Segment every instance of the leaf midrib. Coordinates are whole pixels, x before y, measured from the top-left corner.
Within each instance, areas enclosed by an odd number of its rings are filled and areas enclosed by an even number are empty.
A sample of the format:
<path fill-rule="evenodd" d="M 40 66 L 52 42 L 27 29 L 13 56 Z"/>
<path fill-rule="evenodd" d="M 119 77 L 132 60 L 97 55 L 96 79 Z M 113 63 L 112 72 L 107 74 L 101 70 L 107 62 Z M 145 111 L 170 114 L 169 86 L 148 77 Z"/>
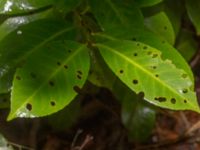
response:
<path fill-rule="evenodd" d="M 44 87 L 47 82 L 60 71 L 63 67 L 61 66 L 54 70 L 50 75 L 49 78 L 48 78 L 45 80 L 44 81 L 31 96 L 29 96 L 23 104 L 22 103 L 20 108 L 19 106 L 19 108 L 14 111 L 16 112 L 12 112 L 11 116 L 12 116 L 19 110 L 23 107 L 24 107 L 25 104 L 37 94 L 40 89 Z M 85 45 L 84 45 L 80 47 L 71 55 L 63 62 L 63 64 L 67 64 L 67 62 L 68 62 L 77 55 L 80 51 L 84 49 Z M 13 117 L 8 117 L 11 118 Z"/>
<path fill-rule="evenodd" d="M 96 46 L 100 45 L 99 46 L 109 50 L 110 51 L 121 57 L 127 61 L 128 62 L 132 64 L 137 67 L 137 68 L 141 70 L 150 76 L 155 80 L 157 81 L 165 87 L 166 87 L 171 91 L 180 97 L 180 98 L 185 99 L 185 97 L 184 97 L 178 93 L 178 92 L 166 84 L 161 80 L 153 75 L 152 74 L 152 73 L 148 71 L 148 70 L 143 67 L 142 67 L 137 63 L 133 61 L 129 58 L 125 56 L 121 53 L 120 53 L 114 49 L 102 44 L 96 44 Z"/>

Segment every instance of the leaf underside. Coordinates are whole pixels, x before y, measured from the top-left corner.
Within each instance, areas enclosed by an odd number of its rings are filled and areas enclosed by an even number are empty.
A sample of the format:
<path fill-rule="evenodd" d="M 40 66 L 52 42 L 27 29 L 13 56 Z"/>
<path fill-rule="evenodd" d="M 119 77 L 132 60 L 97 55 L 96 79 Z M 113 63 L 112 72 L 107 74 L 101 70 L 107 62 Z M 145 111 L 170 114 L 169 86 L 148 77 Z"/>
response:
<path fill-rule="evenodd" d="M 183 110 L 188 109 L 200 112 L 199 111 L 199 108 L 197 103 L 196 96 L 193 90 L 192 82 L 186 72 L 181 69 L 175 67 L 170 60 L 162 60 L 161 56 L 161 52 L 156 49 L 144 44 L 139 42 L 125 41 L 114 40 L 109 42 L 101 44 L 100 43 L 96 44 L 100 51 L 103 57 L 110 68 L 127 86 L 137 93 L 143 93 L 146 100 L 158 106 L 171 109 L 178 110 Z"/>
<path fill-rule="evenodd" d="M 89 58 L 88 51 L 85 45 L 79 44 L 75 42 L 70 41 L 62 42 L 54 42 L 49 43 L 45 46 L 41 47 L 39 51 L 33 54 L 21 68 L 19 68 L 15 74 L 13 82 L 13 87 L 11 95 L 11 111 L 9 115 L 8 120 L 12 119 L 16 117 L 33 117 L 44 116 L 56 112 L 64 107 L 71 102 L 76 95 L 78 90 L 82 87 L 86 80 L 89 70 Z"/>

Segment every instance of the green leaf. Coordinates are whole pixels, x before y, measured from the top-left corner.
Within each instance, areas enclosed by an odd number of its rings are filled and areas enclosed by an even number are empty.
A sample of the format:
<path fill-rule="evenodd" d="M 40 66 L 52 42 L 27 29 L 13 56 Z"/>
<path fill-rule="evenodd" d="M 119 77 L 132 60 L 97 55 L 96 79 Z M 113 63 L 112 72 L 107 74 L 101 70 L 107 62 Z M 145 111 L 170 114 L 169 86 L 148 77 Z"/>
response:
<path fill-rule="evenodd" d="M 135 0 L 140 7 L 147 7 L 155 5 L 162 2 L 162 0 Z"/>
<path fill-rule="evenodd" d="M 131 89 L 137 93 L 143 92 L 147 101 L 161 107 L 166 108 L 177 110 L 183 110 L 187 109 L 196 111 L 200 112 L 199 108 L 194 91 L 192 91 L 193 85 L 192 81 L 184 70 L 176 68 L 176 66 L 169 60 L 162 60 L 160 51 L 156 49 L 142 43 L 138 42 L 126 41 L 118 40 L 114 40 L 109 42 L 101 44 L 99 43 L 95 45 L 100 49 L 100 51 L 104 59 L 112 71 Z"/>
<path fill-rule="evenodd" d="M 200 35 L 200 14 L 199 16 L 200 12 L 200 1 L 192 0 L 185 0 L 186 4 L 187 11 L 190 19 L 193 23 L 196 29 L 197 34 Z"/>
<path fill-rule="evenodd" d="M 122 0 L 101 0 L 103 1 L 95 0 L 90 0 L 90 4 L 92 12 L 97 20 L 101 27 L 104 32 L 114 36 L 117 37 L 130 38 L 133 36 L 134 30 L 138 29 L 139 28 L 143 28 L 143 18 L 141 13 L 139 9 L 133 1 L 130 1 L 126 2 Z M 106 11 L 101 11 L 104 10 Z"/>
<path fill-rule="evenodd" d="M 82 45 L 75 42 L 69 41 L 64 42 L 51 42 L 44 46 L 40 47 L 38 51 L 31 55 L 23 67 L 19 68 L 15 74 L 11 96 L 11 111 L 9 115 L 8 120 L 10 120 L 16 117 L 36 117 L 43 116 L 51 114 L 60 110 L 70 103 L 74 98 L 77 94 L 77 90 L 82 87 L 86 80 L 89 70 L 89 64 L 90 60 L 89 57 L 88 50 L 85 45 Z"/>
<path fill-rule="evenodd" d="M 195 54 L 198 49 L 198 43 L 194 38 L 195 35 L 194 34 L 190 32 L 185 30 L 181 30 L 180 34 L 179 32 L 179 37 L 177 41 L 176 47 L 185 59 L 189 62 Z"/>
<path fill-rule="evenodd" d="M 185 72 L 186 71 L 192 81 L 194 82 L 194 79 L 193 74 L 190 67 L 183 57 L 182 57 L 176 49 L 169 44 L 162 38 L 160 38 L 153 34 L 153 33 L 146 30 L 138 30 L 134 33 L 134 37 L 133 39 L 134 41 L 138 41 L 146 44 L 157 49 L 162 52 L 162 57 L 163 59 L 167 59 L 171 60 L 173 64 L 175 64 L 178 68 L 182 68 Z M 116 40 L 116 39 L 110 36 L 100 33 L 95 33 L 94 35 L 95 39 L 99 42 L 104 42 L 108 40 Z M 194 85 L 193 86 L 194 88 Z"/>
<path fill-rule="evenodd" d="M 75 8 L 79 5 L 80 1 L 81 0 L 56 0 L 55 6 L 58 11 L 62 13 L 65 12 L 63 13 L 67 13 Z"/>
<path fill-rule="evenodd" d="M 149 17 L 145 19 L 145 25 L 152 31 L 158 35 L 166 39 L 169 43 L 173 45 L 175 41 L 175 35 L 172 24 L 171 23 L 169 19 L 165 13 L 163 12 L 161 12 L 153 16 Z"/>
<path fill-rule="evenodd" d="M 13 14 L 25 12 L 38 8 L 39 8 L 49 5 L 53 4 L 54 0 L 1 0 L 0 3 L 0 14 Z"/>
<path fill-rule="evenodd" d="M 20 27 L 9 34 L 2 40 L 0 42 L 0 58 L 1 56 L 0 63 L 0 93 L 5 93 L 9 91 L 12 84 L 11 84 L 14 72 L 15 72 L 16 67 L 18 67 L 23 64 L 27 57 L 31 55 L 34 52 L 38 50 L 44 45 L 50 41 L 56 40 L 60 36 L 67 33 L 69 34 L 65 35 L 63 39 L 72 39 L 75 35 L 73 30 L 74 28 L 71 24 L 63 22 L 61 19 L 61 21 L 45 19 L 41 19 L 43 20 L 38 20 L 36 21 Z"/>
<path fill-rule="evenodd" d="M 155 121 L 156 113 L 154 109 L 145 103 L 140 95 L 133 94 L 133 92 L 131 93 L 124 92 L 126 93 L 126 97 L 125 95 L 122 106 L 122 121 L 126 128 L 128 129 L 130 138 L 135 140 L 136 141 L 143 142 L 147 140 L 147 139 L 150 135 L 155 124 Z"/>

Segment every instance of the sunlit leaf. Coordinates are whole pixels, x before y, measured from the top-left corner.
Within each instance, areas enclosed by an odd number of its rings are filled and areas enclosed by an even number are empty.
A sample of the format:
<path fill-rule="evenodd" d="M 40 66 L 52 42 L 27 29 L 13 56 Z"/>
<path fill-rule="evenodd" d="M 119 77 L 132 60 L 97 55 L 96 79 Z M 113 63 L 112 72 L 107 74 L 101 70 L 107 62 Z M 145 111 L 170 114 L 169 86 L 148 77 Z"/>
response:
<path fill-rule="evenodd" d="M 101 27 L 104 32 L 117 37 L 130 38 L 132 37 L 134 32 L 133 31 L 139 28 L 143 28 L 143 18 L 141 13 L 138 7 L 136 7 L 135 3 L 132 2 L 134 1 L 129 1 L 128 3 L 122 0 L 101 0 L 103 1 L 95 0 L 90 0 L 90 5 L 92 12 L 97 20 Z M 104 10 L 106 11 L 101 11 Z"/>
<path fill-rule="evenodd" d="M 67 41 L 65 42 L 52 42 L 47 45 L 40 47 L 38 52 L 34 53 L 27 61 L 22 68 L 19 68 L 15 74 L 11 96 L 11 111 L 9 115 L 8 120 L 12 119 L 16 117 L 35 117 L 48 115 L 57 111 L 63 108 L 70 103 L 77 94 L 78 90 L 82 87 L 86 80 L 89 70 L 89 58 L 88 51 L 85 45 L 82 45 L 75 42 Z"/>
<path fill-rule="evenodd" d="M 163 60 L 160 51 L 147 45 L 140 42 L 124 41 L 117 40 L 113 40 L 106 43 L 101 44 L 99 43 L 95 45 L 100 49 L 100 51 L 103 57 L 110 68 L 127 86 L 137 93 L 144 92 L 144 98 L 151 103 L 161 107 L 178 110 L 183 110 L 188 109 L 193 110 L 199 112 L 199 107 L 197 102 L 195 93 L 192 89 L 193 85 L 192 81 L 184 70 L 176 68 L 176 66 L 169 60 Z"/>
<path fill-rule="evenodd" d="M 38 8 L 39 8 L 49 5 L 53 4 L 54 0 L 1 0 L 0 3 L 0 14 L 14 14 L 24 12 Z"/>
<path fill-rule="evenodd" d="M 197 34 L 200 35 L 200 14 L 199 16 L 200 12 L 200 8 L 199 10 L 200 6 L 200 1 L 192 0 L 185 0 L 186 4 L 187 11 L 191 21 L 192 21 L 196 29 Z"/>
<path fill-rule="evenodd" d="M 56 40 L 58 37 L 64 34 L 68 33 L 65 37 L 64 39 L 70 39 L 74 37 L 76 35 L 74 35 L 69 32 L 73 30 L 73 26 L 60 20 L 60 21 L 55 20 L 43 19 L 44 20 L 39 20 L 20 27 L 6 36 L 3 40 L 0 41 L 0 84 L 0 93 L 5 93 L 9 91 L 11 87 L 12 78 L 16 68 L 22 65 L 28 56 L 29 56 L 34 52 L 41 48 L 44 45 L 50 41 Z"/>
<path fill-rule="evenodd" d="M 163 12 L 161 12 L 153 16 L 149 17 L 145 19 L 145 24 L 148 28 L 159 36 L 164 37 L 169 43 L 173 45 L 175 41 L 175 34 L 171 23 L 169 19 L 165 13 Z"/>

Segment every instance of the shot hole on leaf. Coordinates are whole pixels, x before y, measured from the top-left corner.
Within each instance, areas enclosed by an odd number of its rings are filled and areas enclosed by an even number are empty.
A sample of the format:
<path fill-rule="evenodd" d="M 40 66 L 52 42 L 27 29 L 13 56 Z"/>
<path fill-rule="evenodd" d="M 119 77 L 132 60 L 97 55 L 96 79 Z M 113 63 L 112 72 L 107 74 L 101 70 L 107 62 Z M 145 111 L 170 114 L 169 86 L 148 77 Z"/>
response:
<path fill-rule="evenodd" d="M 65 67 L 63 68 L 68 69 L 68 66 L 66 65 L 63 66 Z"/>
<path fill-rule="evenodd" d="M 56 63 L 58 64 L 56 65 L 61 66 L 61 63 L 59 62 Z"/>
<path fill-rule="evenodd" d="M 165 102 L 167 99 L 164 97 L 157 97 L 153 99 L 156 99 L 154 100 L 161 102 Z"/>
<path fill-rule="evenodd" d="M 80 76 L 78 73 L 77 78 L 81 80 L 82 79 L 81 74 Z"/>
<path fill-rule="evenodd" d="M 17 75 L 16 78 L 17 80 L 21 80 L 21 77 Z"/>
<path fill-rule="evenodd" d="M 83 71 L 78 70 L 77 73 L 80 75 L 84 74 L 81 72 Z"/>
<path fill-rule="evenodd" d="M 159 75 L 158 74 L 155 75 L 158 79 Z"/>
<path fill-rule="evenodd" d="M 144 46 L 143 49 L 145 50 L 149 47 L 146 46 Z"/>
<path fill-rule="evenodd" d="M 176 103 L 176 99 L 174 98 L 172 98 L 171 101 L 172 104 L 175 104 Z"/>
<path fill-rule="evenodd" d="M 132 38 L 133 41 L 137 41 L 137 39 L 136 38 Z"/>
<path fill-rule="evenodd" d="M 184 100 L 184 103 L 187 103 L 187 100 Z"/>
<path fill-rule="evenodd" d="M 154 54 L 153 53 L 152 58 L 156 58 L 158 55 L 159 54 Z"/>
<path fill-rule="evenodd" d="M 69 53 L 71 53 L 73 51 L 69 49 L 68 52 Z"/>
<path fill-rule="evenodd" d="M 36 77 L 37 77 L 35 73 L 31 72 L 30 75 L 34 80 Z"/>
<path fill-rule="evenodd" d="M 138 56 L 138 54 L 136 53 L 134 53 L 133 56 Z"/>
<path fill-rule="evenodd" d="M 137 46 L 140 46 L 140 43 L 137 43 Z"/>
<path fill-rule="evenodd" d="M 131 82 L 133 82 L 133 84 L 138 84 L 138 80 L 135 79 Z"/>
<path fill-rule="evenodd" d="M 81 94 L 81 89 L 77 86 L 75 85 L 73 88 L 74 91 L 79 94 L 80 92 Z"/>
<path fill-rule="evenodd" d="M 152 51 L 148 51 L 147 54 L 147 55 L 151 55 L 152 53 Z"/>
<path fill-rule="evenodd" d="M 55 106 L 56 105 L 55 101 L 52 101 L 50 102 L 51 106 Z"/>
<path fill-rule="evenodd" d="M 143 93 L 142 91 L 138 93 L 138 96 L 142 98 L 144 98 L 145 95 L 144 92 Z"/>
<path fill-rule="evenodd" d="M 53 87 L 54 85 L 55 87 L 55 83 L 53 81 L 49 81 L 49 85 Z"/>
<path fill-rule="evenodd" d="M 27 103 L 26 106 L 27 110 L 31 111 L 32 109 L 32 105 L 29 103 Z"/>
<path fill-rule="evenodd" d="M 119 72 L 121 73 L 119 74 L 123 74 L 124 72 L 125 71 L 121 69 Z"/>
<path fill-rule="evenodd" d="M 189 91 L 187 89 L 183 89 L 182 91 L 183 93 L 187 93 Z"/>

